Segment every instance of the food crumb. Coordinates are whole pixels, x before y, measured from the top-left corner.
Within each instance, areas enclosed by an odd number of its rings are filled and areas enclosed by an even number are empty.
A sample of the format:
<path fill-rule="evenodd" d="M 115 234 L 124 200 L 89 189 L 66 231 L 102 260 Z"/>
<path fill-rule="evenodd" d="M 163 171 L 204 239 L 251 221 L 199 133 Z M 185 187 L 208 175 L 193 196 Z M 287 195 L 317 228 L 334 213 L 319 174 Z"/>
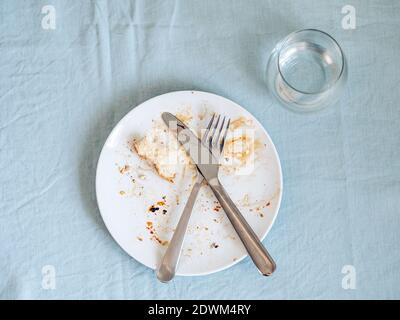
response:
<path fill-rule="evenodd" d="M 149 211 L 154 213 L 155 212 L 159 210 L 159 208 L 154 206 L 155 205 L 151 205 L 148 210 Z"/>
<path fill-rule="evenodd" d="M 120 195 L 125 195 L 125 191 L 122 190 L 120 191 L 119 192 Z"/>
<path fill-rule="evenodd" d="M 160 207 L 166 206 L 166 201 L 165 203 L 166 196 L 163 196 L 163 201 L 157 201 L 156 204 L 151 205 L 148 210 L 150 212 L 156 213 L 155 212 L 160 210 Z M 161 211 L 164 213 L 162 214 L 166 214 L 167 211 L 165 209 Z"/>
<path fill-rule="evenodd" d="M 247 194 L 245 194 L 242 200 L 243 207 L 244 206 L 249 206 L 249 195 Z"/>
<path fill-rule="evenodd" d="M 221 206 L 218 201 L 214 201 L 215 206 L 214 206 L 213 210 L 217 212 L 219 212 L 222 207 Z"/>
<path fill-rule="evenodd" d="M 122 174 L 127 173 L 125 172 L 129 171 L 130 168 L 129 165 L 124 165 L 124 166 L 119 168 L 119 172 Z"/>
<path fill-rule="evenodd" d="M 214 242 L 213 242 L 210 247 L 213 248 L 217 248 L 220 246 Z"/>
<path fill-rule="evenodd" d="M 139 241 L 143 241 L 143 238 L 138 236 L 137 238 Z"/>

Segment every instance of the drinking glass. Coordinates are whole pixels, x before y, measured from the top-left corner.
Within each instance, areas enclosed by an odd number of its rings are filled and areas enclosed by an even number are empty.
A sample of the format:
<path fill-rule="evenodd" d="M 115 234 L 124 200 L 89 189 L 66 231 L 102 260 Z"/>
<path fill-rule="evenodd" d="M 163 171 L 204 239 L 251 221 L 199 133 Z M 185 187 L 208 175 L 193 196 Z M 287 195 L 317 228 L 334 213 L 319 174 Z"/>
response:
<path fill-rule="evenodd" d="M 305 29 L 290 34 L 276 45 L 271 54 L 266 71 L 267 83 L 269 89 L 282 104 L 294 111 L 307 112 L 318 110 L 336 102 L 347 80 L 347 69 L 345 56 L 341 48 L 334 38 L 322 31 L 314 29 Z"/>

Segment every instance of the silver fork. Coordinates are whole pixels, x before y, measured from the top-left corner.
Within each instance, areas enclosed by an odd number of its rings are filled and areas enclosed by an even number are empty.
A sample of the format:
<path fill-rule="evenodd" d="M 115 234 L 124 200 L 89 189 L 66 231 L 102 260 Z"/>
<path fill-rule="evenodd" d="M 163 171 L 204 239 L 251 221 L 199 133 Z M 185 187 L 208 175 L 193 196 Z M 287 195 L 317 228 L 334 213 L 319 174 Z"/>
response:
<path fill-rule="evenodd" d="M 174 277 L 179 260 L 187 228 L 195 201 L 201 186 L 205 178 L 198 172 L 196 180 L 184 209 L 170 243 L 162 259 L 161 263 L 156 272 L 157 278 L 162 282 L 168 282 Z M 202 143 L 206 145 L 213 146 L 213 153 L 217 160 L 222 153 L 227 133 L 229 128 L 230 120 L 224 117 L 220 125 L 221 116 L 216 117 L 214 113 L 203 136 Z"/>

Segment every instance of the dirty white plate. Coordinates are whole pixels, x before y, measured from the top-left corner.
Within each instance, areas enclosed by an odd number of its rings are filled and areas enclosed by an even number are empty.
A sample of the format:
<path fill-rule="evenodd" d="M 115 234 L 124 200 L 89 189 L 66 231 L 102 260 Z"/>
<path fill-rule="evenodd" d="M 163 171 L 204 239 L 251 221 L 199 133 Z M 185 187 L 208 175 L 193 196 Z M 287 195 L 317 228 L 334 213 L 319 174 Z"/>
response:
<path fill-rule="evenodd" d="M 99 158 L 96 177 L 96 195 L 102 217 L 109 231 L 118 244 L 132 257 L 143 264 L 153 269 L 157 267 L 172 235 L 189 193 L 194 179 L 187 174 L 171 183 L 159 177 L 151 167 L 132 150 L 132 139 L 145 136 L 155 122 L 160 120 L 162 112 L 166 111 L 180 115 L 194 131 L 205 127 L 213 111 L 227 116 L 234 120 L 242 117 L 252 129 L 257 146 L 254 150 L 254 162 L 244 170 L 233 173 L 228 170 L 220 169 L 220 177 L 224 186 L 248 222 L 260 239 L 264 238 L 274 222 L 280 206 L 282 191 L 282 176 L 279 158 L 273 143 L 262 125 L 247 111 L 237 104 L 225 98 L 209 93 L 194 91 L 178 91 L 155 97 L 132 109 L 114 128 L 106 141 Z M 179 275 L 204 275 L 219 271 L 234 265 L 246 256 L 246 251 L 222 209 L 218 205 L 209 187 L 205 185 L 201 189 L 194 208 L 177 273 Z M 159 209 L 152 213 L 151 206 Z"/>

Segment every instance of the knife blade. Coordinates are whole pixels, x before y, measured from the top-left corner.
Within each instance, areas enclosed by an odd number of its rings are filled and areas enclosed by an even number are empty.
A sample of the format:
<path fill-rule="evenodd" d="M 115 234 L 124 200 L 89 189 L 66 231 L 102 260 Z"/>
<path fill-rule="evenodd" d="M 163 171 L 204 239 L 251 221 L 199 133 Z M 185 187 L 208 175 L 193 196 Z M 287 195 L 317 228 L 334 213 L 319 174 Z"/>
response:
<path fill-rule="evenodd" d="M 196 166 L 198 170 L 207 181 L 212 180 L 216 176 L 218 168 L 218 162 L 217 158 L 213 155 L 209 147 L 205 146 L 202 142 L 193 131 L 189 128 L 180 120 L 175 116 L 168 112 L 162 113 L 162 118 L 164 122 L 172 131 L 176 133 L 178 141 L 181 144 Z"/>

